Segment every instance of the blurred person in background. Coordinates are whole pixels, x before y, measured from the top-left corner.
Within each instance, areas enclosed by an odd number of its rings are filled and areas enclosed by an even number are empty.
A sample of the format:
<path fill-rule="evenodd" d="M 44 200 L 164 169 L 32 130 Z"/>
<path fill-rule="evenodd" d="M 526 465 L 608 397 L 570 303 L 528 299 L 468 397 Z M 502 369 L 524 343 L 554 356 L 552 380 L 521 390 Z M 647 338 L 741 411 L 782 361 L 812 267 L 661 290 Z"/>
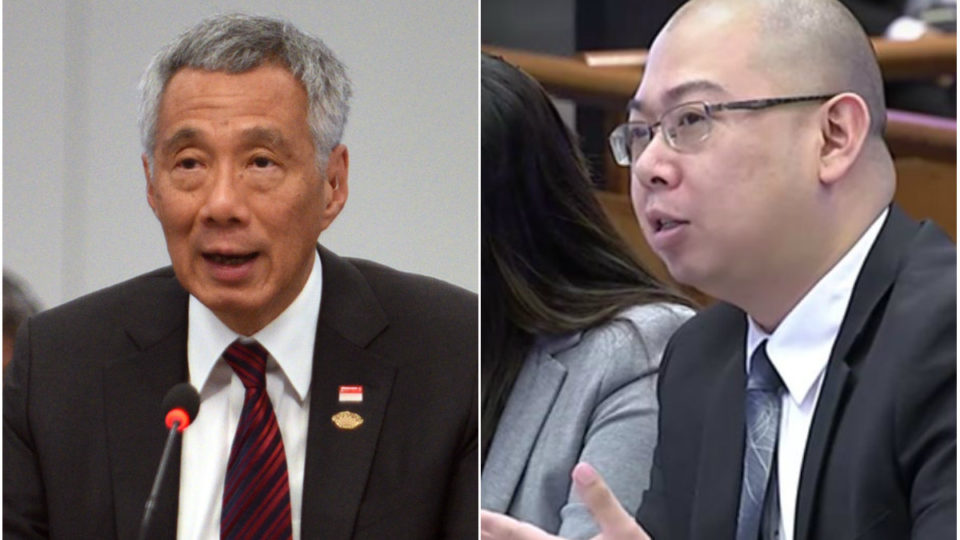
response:
<path fill-rule="evenodd" d="M 23 281 L 9 271 L 3 270 L 3 368 L 6 368 L 13 356 L 14 344 L 17 330 L 26 319 L 40 310 L 39 304 Z"/>
<path fill-rule="evenodd" d="M 483 55 L 481 72 L 482 156 L 482 464 L 481 507 L 505 513 L 569 538 L 586 538 L 598 532 L 586 508 L 571 491 L 569 470 L 584 459 L 603 471 L 620 502 L 631 512 L 637 509 L 646 486 L 657 433 L 656 377 L 661 354 L 670 335 L 692 313 L 686 300 L 657 281 L 637 260 L 610 224 L 594 196 L 580 152 L 544 90 L 524 72 L 498 58 Z"/>
<path fill-rule="evenodd" d="M 956 0 L 843 0 L 842 2 L 857 19 L 871 37 L 900 41 L 909 41 L 956 34 Z M 955 72 L 930 80 L 903 80 L 885 81 L 885 91 L 888 107 L 952 118 L 956 118 L 956 81 Z"/>

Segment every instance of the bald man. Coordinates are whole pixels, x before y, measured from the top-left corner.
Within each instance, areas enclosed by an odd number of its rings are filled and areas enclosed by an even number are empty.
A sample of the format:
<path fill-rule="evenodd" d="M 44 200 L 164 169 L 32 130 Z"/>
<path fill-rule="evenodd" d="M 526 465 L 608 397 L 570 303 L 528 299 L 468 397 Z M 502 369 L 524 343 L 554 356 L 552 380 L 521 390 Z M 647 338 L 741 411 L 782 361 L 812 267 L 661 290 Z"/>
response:
<path fill-rule="evenodd" d="M 913 222 L 892 202 L 896 174 L 882 136 L 885 116 L 880 72 L 865 34 L 847 10 L 834 0 L 694 0 L 675 14 L 653 43 L 642 83 L 629 106 L 629 121 L 610 138 L 617 161 L 632 169 L 632 203 L 646 238 L 676 278 L 721 300 L 681 328 L 668 345 L 661 366 L 659 438 L 648 490 L 635 521 L 621 511 L 590 466 L 580 465 L 573 478 L 603 531 L 601 538 L 708 539 L 935 539 L 956 537 L 956 247 L 934 224 Z M 481 520 L 484 538 L 550 538 L 538 530 L 486 512 Z"/>

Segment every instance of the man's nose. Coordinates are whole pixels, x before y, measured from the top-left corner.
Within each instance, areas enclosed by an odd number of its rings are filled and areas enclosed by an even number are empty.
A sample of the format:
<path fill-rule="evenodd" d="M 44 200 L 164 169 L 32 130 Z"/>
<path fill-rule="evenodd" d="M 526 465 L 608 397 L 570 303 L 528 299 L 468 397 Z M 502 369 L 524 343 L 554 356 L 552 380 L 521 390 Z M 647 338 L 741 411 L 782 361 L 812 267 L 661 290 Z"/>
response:
<path fill-rule="evenodd" d="M 632 176 L 641 188 L 652 190 L 673 189 L 680 183 L 680 172 L 675 159 L 676 153 L 666 142 L 662 133 L 658 131 L 647 146 L 635 160 L 632 165 Z"/>
<path fill-rule="evenodd" d="M 248 209 L 246 205 L 245 194 L 241 174 L 237 169 L 231 166 L 219 166 L 214 172 L 201 212 L 202 221 L 212 224 L 227 224 L 245 222 L 248 216 Z"/>

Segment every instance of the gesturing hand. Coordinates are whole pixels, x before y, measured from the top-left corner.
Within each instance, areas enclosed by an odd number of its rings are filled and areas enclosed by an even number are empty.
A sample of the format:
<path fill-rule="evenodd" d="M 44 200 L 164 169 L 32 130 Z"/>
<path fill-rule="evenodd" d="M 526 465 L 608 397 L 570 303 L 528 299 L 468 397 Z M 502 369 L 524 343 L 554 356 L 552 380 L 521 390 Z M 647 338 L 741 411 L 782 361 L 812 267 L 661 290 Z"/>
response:
<path fill-rule="evenodd" d="M 598 473 L 588 463 L 580 463 L 573 469 L 572 476 L 577 492 L 591 513 L 601 532 L 591 540 L 650 540 L 650 538 L 634 519 L 621 506 Z M 550 534 L 528 523 L 524 523 L 502 514 L 481 510 L 481 540 L 558 540 L 559 537 Z"/>
<path fill-rule="evenodd" d="M 509 516 L 502 514 L 481 509 L 481 540 L 560 540 L 558 536 L 551 535 L 531 524 L 519 521 Z"/>

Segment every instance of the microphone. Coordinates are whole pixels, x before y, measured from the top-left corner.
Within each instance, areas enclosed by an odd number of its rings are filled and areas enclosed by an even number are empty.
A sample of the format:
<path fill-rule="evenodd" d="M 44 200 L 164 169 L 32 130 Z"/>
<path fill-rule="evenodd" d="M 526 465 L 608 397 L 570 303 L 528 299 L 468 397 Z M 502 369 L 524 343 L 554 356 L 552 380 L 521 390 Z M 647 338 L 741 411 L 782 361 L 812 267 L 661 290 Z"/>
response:
<path fill-rule="evenodd" d="M 161 484 L 167 465 L 174 441 L 179 433 L 183 432 L 196 416 L 200 405 L 200 399 L 197 391 L 190 383 L 184 382 L 176 385 L 168 391 L 162 402 L 162 408 L 166 411 L 165 424 L 170 429 L 150 494 L 146 502 L 139 535 L 140 540 L 145 540 L 154 509 Z"/>
<path fill-rule="evenodd" d="M 165 419 L 166 426 L 169 428 L 174 428 L 174 423 L 180 422 L 176 428 L 179 432 L 183 432 L 196 416 L 200 405 L 200 400 L 198 392 L 191 384 L 184 382 L 176 385 L 167 393 L 162 402 L 162 407 L 167 413 Z"/>

